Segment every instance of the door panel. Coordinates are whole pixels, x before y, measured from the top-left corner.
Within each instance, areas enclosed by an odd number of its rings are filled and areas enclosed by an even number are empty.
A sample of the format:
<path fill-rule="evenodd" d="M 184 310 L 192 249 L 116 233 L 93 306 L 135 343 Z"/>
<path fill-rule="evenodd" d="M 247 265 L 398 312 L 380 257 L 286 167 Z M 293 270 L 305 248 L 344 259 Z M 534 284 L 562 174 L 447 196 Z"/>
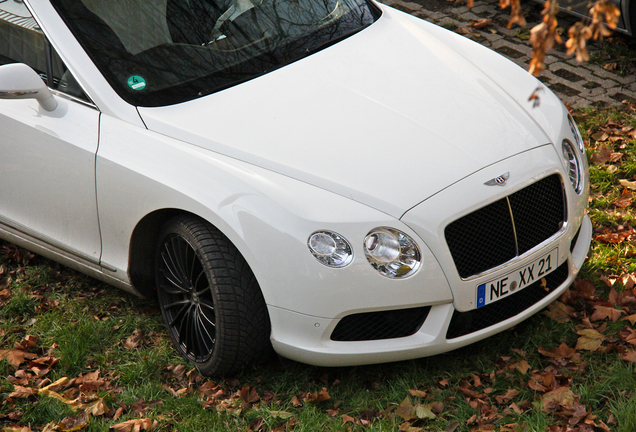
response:
<path fill-rule="evenodd" d="M 99 260 L 101 248 L 95 192 L 95 154 L 97 150 L 99 112 L 93 108 L 57 96 L 58 107 L 52 112 L 43 111 L 36 100 L 0 100 L 0 222 L 61 248 L 81 255 L 94 261 Z"/>

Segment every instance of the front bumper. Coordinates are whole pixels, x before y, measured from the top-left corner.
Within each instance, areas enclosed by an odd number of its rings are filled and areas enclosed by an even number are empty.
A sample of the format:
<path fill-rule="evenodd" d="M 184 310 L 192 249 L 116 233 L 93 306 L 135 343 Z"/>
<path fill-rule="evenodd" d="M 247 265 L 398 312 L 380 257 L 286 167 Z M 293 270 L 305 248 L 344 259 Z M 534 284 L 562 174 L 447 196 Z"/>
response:
<path fill-rule="evenodd" d="M 583 264 L 591 241 L 592 225 L 587 214 L 583 219 L 576 237 L 560 236 L 557 247 L 567 251 L 567 259 L 562 264 L 567 271 L 558 286 L 552 287 L 545 297 L 515 315 L 482 329 L 457 337 L 449 338 L 447 334 L 457 310 L 452 303 L 432 305 L 423 324 L 416 333 L 410 336 L 391 339 L 343 342 L 331 340 L 331 335 L 340 320 L 315 317 L 271 306 L 269 312 L 272 323 L 272 331 L 271 340 L 275 351 L 284 357 L 309 364 L 323 366 L 344 366 L 390 362 L 429 356 L 460 348 L 498 333 L 515 325 L 536 313 L 558 298 L 570 285 Z M 509 298 L 533 287 L 529 286 Z"/>

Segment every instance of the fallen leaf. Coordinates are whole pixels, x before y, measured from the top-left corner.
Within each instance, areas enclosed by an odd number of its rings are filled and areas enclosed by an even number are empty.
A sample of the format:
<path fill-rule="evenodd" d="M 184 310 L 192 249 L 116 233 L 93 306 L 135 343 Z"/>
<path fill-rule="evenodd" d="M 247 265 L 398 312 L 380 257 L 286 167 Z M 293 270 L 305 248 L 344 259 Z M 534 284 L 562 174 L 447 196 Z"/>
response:
<path fill-rule="evenodd" d="M 402 417 L 404 420 L 409 421 L 417 418 L 415 414 L 415 409 L 409 397 L 408 396 L 400 403 L 395 412 L 398 416 Z"/>
<path fill-rule="evenodd" d="M 570 358 L 575 354 L 576 350 L 573 348 L 569 348 L 565 342 L 562 342 L 559 346 L 552 349 L 548 350 L 540 346 L 538 349 L 539 353 L 547 357 L 555 358 L 557 359 Z"/>
<path fill-rule="evenodd" d="M 629 181 L 624 179 L 620 179 L 619 182 L 623 187 L 633 190 L 636 190 L 636 181 Z"/>
<path fill-rule="evenodd" d="M 158 423 L 155 419 L 154 421 L 148 418 L 141 419 L 134 419 L 130 420 L 111 426 L 109 430 L 116 432 L 139 432 L 142 430 L 146 430 L 148 431 L 153 430 L 158 427 Z"/>
<path fill-rule="evenodd" d="M 636 324 L 636 314 L 634 314 L 621 318 L 621 321 L 625 320 L 629 321 L 632 325 Z"/>
<path fill-rule="evenodd" d="M 531 368 L 531 367 L 526 360 L 522 360 L 514 364 L 514 368 L 518 370 L 521 374 L 525 375 Z"/>
<path fill-rule="evenodd" d="M 520 393 L 521 392 L 517 389 L 508 389 L 506 393 L 503 395 L 495 396 L 495 398 L 499 404 L 504 404 L 517 397 Z"/>
<path fill-rule="evenodd" d="M 426 396 L 426 392 L 425 391 L 419 390 L 410 389 L 409 392 L 412 396 L 417 397 L 423 398 Z"/>
<path fill-rule="evenodd" d="M 415 408 L 415 414 L 417 418 L 422 419 L 434 419 L 437 417 L 433 412 L 431 408 L 431 405 L 417 405 Z"/>
<path fill-rule="evenodd" d="M 26 387 L 18 386 L 20 385 L 15 385 L 14 387 L 14 391 L 8 395 L 10 396 L 8 397 L 19 398 L 27 398 L 38 394 L 38 389 Z"/>
<path fill-rule="evenodd" d="M 623 354 L 619 354 L 619 356 L 622 360 L 633 363 L 636 363 L 636 350 L 628 350 L 627 352 Z"/>
<path fill-rule="evenodd" d="M 344 414 L 342 414 L 343 425 L 344 424 L 350 422 L 355 424 L 355 418 L 352 417 L 348 415 Z"/>
<path fill-rule="evenodd" d="M 320 392 L 310 393 L 306 395 L 307 396 L 303 398 L 303 401 L 316 404 L 327 400 L 330 399 L 330 395 L 325 387 L 324 386 Z"/>
<path fill-rule="evenodd" d="M 399 425 L 399 432 L 418 432 L 423 431 L 423 429 L 419 427 L 412 426 L 410 423 L 406 422 Z"/>
<path fill-rule="evenodd" d="M 561 323 L 571 321 L 570 314 L 575 312 L 574 308 L 559 301 L 555 301 L 549 305 L 547 311 L 544 312 L 545 315 L 554 320 Z"/>
<path fill-rule="evenodd" d="M 38 357 L 36 354 L 27 352 L 20 349 L 12 349 L 6 350 L 0 350 L 0 360 L 4 359 L 15 368 L 17 368 L 28 359 L 30 360 L 34 359 Z"/>
<path fill-rule="evenodd" d="M 592 329 L 584 329 L 577 332 L 581 336 L 578 340 L 575 349 L 582 349 L 592 351 L 597 351 L 602 344 L 607 338 L 596 330 Z"/>
<path fill-rule="evenodd" d="M 577 402 L 576 397 L 570 388 L 566 386 L 564 386 L 551 391 L 543 395 L 541 399 L 543 406 L 545 412 L 555 411 L 559 408 L 573 409 L 575 402 Z"/>
<path fill-rule="evenodd" d="M 603 320 L 607 318 L 613 322 L 615 322 L 620 318 L 622 314 L 625 314 L 625 311 L 614 308 L 615 307 L 598 305 L 594 307 L 595 310 L 591 317 L 590 316 L 591 321 L 598 321 Z"/>

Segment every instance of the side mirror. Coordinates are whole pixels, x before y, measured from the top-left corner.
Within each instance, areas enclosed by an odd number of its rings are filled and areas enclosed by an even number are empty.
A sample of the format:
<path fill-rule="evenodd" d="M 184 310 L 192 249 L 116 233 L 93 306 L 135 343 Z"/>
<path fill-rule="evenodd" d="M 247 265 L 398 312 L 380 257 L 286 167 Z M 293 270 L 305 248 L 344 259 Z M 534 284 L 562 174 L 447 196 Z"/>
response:
<path fill-rule="evenodd" d="M 57 102 L 49 89 L 40 76 L 30 67 L 22 63 L 14 63 L 0 66 L 0 99 L 27 99 L 32 98 L 36 99 L 44 110 L 49 111 L 53 111 L 57 106 Z"/>

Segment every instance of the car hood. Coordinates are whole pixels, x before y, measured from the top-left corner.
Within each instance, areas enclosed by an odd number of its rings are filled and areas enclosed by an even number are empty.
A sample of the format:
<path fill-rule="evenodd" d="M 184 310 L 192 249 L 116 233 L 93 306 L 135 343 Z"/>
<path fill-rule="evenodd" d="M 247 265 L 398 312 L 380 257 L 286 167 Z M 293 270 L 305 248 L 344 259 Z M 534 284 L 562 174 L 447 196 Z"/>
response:
<path fill-rule="evenodd" d="M 448 46 L 444 39 L 458 36 L 386 7 L 382 17 L 368 28 L 334 45 L 287 66 L 232 88 L 182 104 L 156 108 L 139 108 L 140 115 L 149 129 L 282 174 L 350 198 L 399 218 L 409 209 L 452 184 L 481 169 L 511 156 L 550 142 L 545 133 L 515 99 L 473 63 Z M 521 79 L 529 81 L 523 88 L 536 86 L 534 78 L 524 72 Z"/>

